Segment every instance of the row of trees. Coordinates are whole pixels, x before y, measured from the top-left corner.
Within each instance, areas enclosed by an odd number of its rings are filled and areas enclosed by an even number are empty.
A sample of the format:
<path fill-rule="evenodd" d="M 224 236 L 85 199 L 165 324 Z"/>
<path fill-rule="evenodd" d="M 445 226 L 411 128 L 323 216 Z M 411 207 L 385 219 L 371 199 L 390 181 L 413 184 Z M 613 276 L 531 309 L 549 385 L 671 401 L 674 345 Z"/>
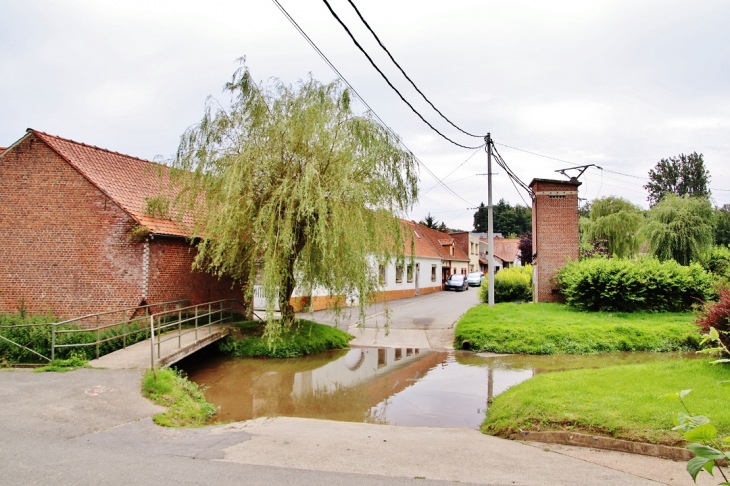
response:
<path fill-rule="evenodd" d="M 503 199 L 500 199 L 498 203 L 493 206 L 493 232 L 500 233 L 504 236 L 514 238 L 532 229 L 532 209 L 518 204 L 513 206 Z M 480 233 L 486 233 L 488 230 L 488 207 L 482 202 L 474 215 L 474 231 Z"/>
<path fill-rule="evenodd" d="M 634 256 L 642 250 L 642 245 L 646 242 L 648 251 L 662 260 L 672 259 L 684 265 L 697 260 L 702 253 L 714 244 L 721 245 L 730 245 L 730 204 L 715 209 L 707 197 L 680 196 L 670 193 L 663 197 L 647 211 L 622 198 L 614 197 L 606 197 L 592 201 L 589 218 L 583 217 L 579 220 L 583 245 L 593 246 L 597 241 L 606 247 L 607 252 L 621 258 Z"/>

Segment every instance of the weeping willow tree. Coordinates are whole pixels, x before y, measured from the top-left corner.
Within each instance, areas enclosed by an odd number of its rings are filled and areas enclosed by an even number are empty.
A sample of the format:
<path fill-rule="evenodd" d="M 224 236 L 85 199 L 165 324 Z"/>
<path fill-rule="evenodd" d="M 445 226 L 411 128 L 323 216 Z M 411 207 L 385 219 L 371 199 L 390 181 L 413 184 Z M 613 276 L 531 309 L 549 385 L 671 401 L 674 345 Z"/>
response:
<path fill-rule="evenodd" d="M 403 258 L 405 238 L 398 215 L 411 208 L 417 196 L 417 164 L 412 154 L 399 148 L 398 139 L 369 115 L 354 114 L 349 91 L 336 82 L 324 84 L 310 78 L 293 87 L 276 80 L 256 84 L 243 62 L 224 89 L 231 99 L 228 108 L 210 99 L 201 122 L 184 132 L 170 175 L 177 193 L 173 206 L 182 214 L 192 215 L 195 234 L 200 236 L 195 266 L 215 274 L 234 276 L 242 285 L 250 303 L 255 281 L 261 285 L 266 296 L 277 296 L 283 319 L 273 321 L 274 299 L 270 297 L 266 333 L 271 342 L 277 339 L 283 329 L 294 322 L 294 311 L 289 302 L 296 286 L 304 296 L 319 288 L 342 302 L 346 296 L 357 298 L 362 309 L 379 286 L 375 262 Z"/>
<path fill-rule="evenodd" d="M 638 253 L 641 242 L 639 231 L 644 220 L 642 209 L 625 199 L 618 197 L 609 196 L 592 201 L 590 208 L 590 217 L 582 220 L 581 229 L 584 243 L 589 244 L 597 240 L 606 240 L 606 246 L 609 253 L 620 258 L 631 257 Z"/>
<path fill-rule="evenodd" d="M 693 261 L 697 260 L 703 251 L 711 246 L 714 240 L 714 227 L 713 210 L 709 199 L 705 197 L 678 196 L 673 194 L 667 194 L 648 212 L 648 220 L 644 228 L 643 232 L 648 240 L 651 252 L 661 260 L 673 259 L 683 265 L 688 265 Z"/>

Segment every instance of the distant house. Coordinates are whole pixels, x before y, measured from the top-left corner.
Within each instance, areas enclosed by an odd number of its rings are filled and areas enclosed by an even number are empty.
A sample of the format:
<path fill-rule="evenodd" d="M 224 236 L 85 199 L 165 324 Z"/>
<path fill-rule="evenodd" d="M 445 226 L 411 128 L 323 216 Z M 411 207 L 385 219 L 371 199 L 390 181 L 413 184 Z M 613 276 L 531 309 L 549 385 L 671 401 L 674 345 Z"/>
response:
<path fill-rule="evenodd" d="M 479 250 L 479 258 L 480 270 L 486 274 L 488 273 L 488 260 L 489 256 L 488 247 L 488 237 L 480 237 Z M 494 261 L 495 273 L 504 268 L 505 263 L 497 254 L 495 250 Z M 494 239 L 495 243 L 495 248 L 497 239 L 496 235 Z"/>
<path fill-rule="evenodd" d="M 30 312 L 51 312 L 60 317 L 69 317 L 152 303 L 182 299 L 197 303 L 229 298 L 242 299 L 242 291 L 229 279 L 222 279 L 190 269 L 196 252 L 187 239 L 189 234 L 182 225 L 169 219 L 151 217 L 145 213 L 146 199 L 160 194 L 163 189 L 160 174 L 166 174 L 166 166 L 29 129 L 22 138 L 0 153 L 0 232 L 4 240 L 0 248 L 0 312 L 14 311 L 23 304 Z"/>
<path fill-rule="evenodd" d="M 495 256 L 499 258 L 503 263 L 503 268 L 508 268 L 514 266 L 518 267 L 522 265 L 520 257 L 519 244 L 520 240 L 517 238 L 494 238 Z"/>
<path fill-rule="evenodd" d="M 463 252 L 469 256 L 469 266 L 468 271 L 471 272 L 479 271 L 481 269 L 479 259 L 479 245 L 480 239 L 476 234 L 467 232 L 449 232 L 449 235 L 453 237 L 456 243 Z"/>

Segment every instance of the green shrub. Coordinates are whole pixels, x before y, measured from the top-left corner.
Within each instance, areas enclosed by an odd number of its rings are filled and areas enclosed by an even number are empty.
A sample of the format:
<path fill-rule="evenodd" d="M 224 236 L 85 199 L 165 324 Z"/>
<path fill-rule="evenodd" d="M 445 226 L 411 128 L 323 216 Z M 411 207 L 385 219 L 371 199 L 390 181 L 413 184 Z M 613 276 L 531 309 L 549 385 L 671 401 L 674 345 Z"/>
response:
<path fill-rule="evenodd" d="M 59 320 L 48 314 L 31 315 L 24 312 L 17 312 L 12 314 L 0 314 L 0 335 L 49 358 L 51 357 L 51 323 Z M 84 331 L 76 325 L 61 325 L 56 328 L 56 345 L 95 343 L 97 336 L 96 331 Z M 0 363 L 34 363 L 45 362 L 42 358 L 32 353 L 10 343 L 4 339 L 0 339 Z M 96 345 L 80 346 L 57 348 L 55 354 L 55 359 L 64 359 L 77 358 L 86 361 L 96 358 Z M 142 321 L 134 323 L 128 323 L 124 328 L 125 332 L 134 332 L 126 338 L 126 344 L 130 345 L 148 338 L 146 325 Z M 99 352 L 100 356 L 110 353 L 123 347 L 123 340 L 120 338 L 99 344 Z M 102 340 L 122 334 L 123 326 L 119 325 L 99 331 L 99 339 Z M 49 325 L 23 327 L 27 324 L 45 324 Z M 80 332 L 62 333 L 61 330 L 77 330 Z"/>
<path fill-rule="evenodd" d="M 723 246 L 714 246 L 701 255 L 699 262 L 706 271 L 712 273 L 716 276 L 730 281 L 730 248 Z"/>
<path fill-rule="evenodd" d="M 558 273 L 555 279 L 566 299 L 566 303 L 581 310 L 619 312 L 651 311 L 664 312 L 688 311 L 694 305 L 714 294 L 712 287 L 716 278 L 709 274 L 698 264 L 683 266 L 672 260 L 661 262 L 654 258 L 644 258 L 632 260 L 595 258 L 567 263 Z"/>
<path fill-rule="evenodd" d="M 495 302 L 532 301 L 532 265 L 526 265 L 521 267 L 512 267 L 504 269 L 496 273 L 494 279 Z M 488 285 L 482 285 L 479 290 L 479 297 L 481 302 L 488 303 Z"/>
<path fill-rule="evenodd" d="M 292 358 L 321 352 L 333 349 L 347 348 L 349 340 L 353 339 L 352 335 L 333 327 L 301 319 L 296 321 L 295 325 L 283 333 L 280 340 L 270 343 L 263 334 L 264 326 L 261 321 L 246 321 L 235 325 L 239 330 L 239 336 L 228 337 L 219 344 L 219 349 L 228 355 L 240 357 Z"/>

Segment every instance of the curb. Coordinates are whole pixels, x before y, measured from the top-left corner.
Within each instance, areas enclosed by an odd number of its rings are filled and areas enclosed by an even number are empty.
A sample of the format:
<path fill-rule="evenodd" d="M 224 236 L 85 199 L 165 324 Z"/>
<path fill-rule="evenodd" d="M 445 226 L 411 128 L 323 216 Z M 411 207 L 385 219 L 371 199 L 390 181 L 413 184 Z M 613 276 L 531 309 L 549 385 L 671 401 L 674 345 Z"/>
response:
<path fill-rule="evenodd" d="M 610 450 L 629 453 L 645 455 L 681 461 L 688 461 L 696 455 L 684 448 L 630 441 L 598 436 L 593 436 L 577 433 L 562 431 L 541 432 L 521 431 L 519 434 L 513 434 L 509 438 L 515 440 L 525 440 L 537 442 L 550 443 Z"/>

